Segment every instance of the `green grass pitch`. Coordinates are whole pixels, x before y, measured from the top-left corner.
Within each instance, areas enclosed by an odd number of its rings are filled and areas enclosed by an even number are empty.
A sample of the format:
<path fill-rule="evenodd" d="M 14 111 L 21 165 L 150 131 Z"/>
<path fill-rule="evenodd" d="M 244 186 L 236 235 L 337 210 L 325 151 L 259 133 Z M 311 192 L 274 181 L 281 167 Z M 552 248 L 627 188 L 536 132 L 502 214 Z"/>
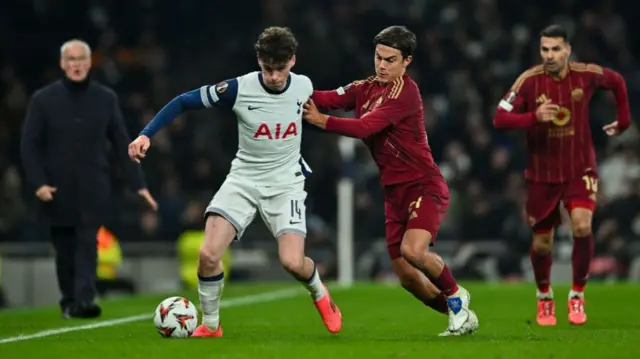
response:
<path fill-rule="evenodd" d="M 480 320 L 480 330 L 472 336 L 443 338 L 436 336 L 446 328 L 447 319 L 422 305 L 397 286 L 358 284 L 348 289 L 333 289 L 333 297 L 342 310 L 344 323 L 342 332 L 337 335 L 329 335 L 302 287 L 296 295 L 265 302 L 249 301 L 238 303 L 238 298 L 292 287 L 296 284 L 250 285 L 229 283 L 225 289 L 223 300 L 235 301 L 237 305 L 224 308 L 221 315 L 225 337 L 212 339 L 162 339 L 155 330 L 151 318 L 87 330 L 80 330 L 14 342 L 2 342 L 8 338 L 62 328 L 87 325 L 152 312 L 161 299 L 170 295 L 137 297 L 102 302 L 105 314 L 101 319 L 88 321 L 61 319 L 57 308 L 29 310 L 16 309 L 0 312 L 0 359 L 45 358 L 81 359 L 88 358 L 169 358 L 173 359 L 188 358 L 330 358 L 472 358 L 512 359 L 527 358 L 541 359 L 554 358 L 639 358 L 640 348 L 640 314 L 634 310 L 640 286 L 592 284 L 588 285 L 586 309 L 590 319 L 584 327 L 572 327 L 567 323 L 566 304 L 567 287 L 554 286 L 558 323 L 556 327 L 541 328 L 534 325 L 535 302 L 533 285 L 465 283 L 473 296 L 472 308 L 476 311 Z M 197 303 L 196 293 L 183 293 L 187 297 Z"/>

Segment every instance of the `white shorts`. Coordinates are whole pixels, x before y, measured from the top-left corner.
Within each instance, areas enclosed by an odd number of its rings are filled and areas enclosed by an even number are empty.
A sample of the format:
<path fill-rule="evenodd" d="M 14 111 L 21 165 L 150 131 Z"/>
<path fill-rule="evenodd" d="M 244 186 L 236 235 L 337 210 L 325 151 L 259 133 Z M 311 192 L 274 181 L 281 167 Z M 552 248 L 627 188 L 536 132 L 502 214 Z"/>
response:
<path fill-rule="evenodd" d="M 251 224 L 257 212 L 259 212 L 265 224 L 276 238 L 285 233 L 294 233 L 306 237 L 306 211 L 305 202 L 307 194 L 304 188 L 304 181 L 296 184 L 281 186 L 260 186 L 232 177 L 227 178 L 208 205 L 204 215 L 218 214 L 230 222 L 235 228 L 237 232 L 236 240 L 241 237 L 245 229 Z"/>

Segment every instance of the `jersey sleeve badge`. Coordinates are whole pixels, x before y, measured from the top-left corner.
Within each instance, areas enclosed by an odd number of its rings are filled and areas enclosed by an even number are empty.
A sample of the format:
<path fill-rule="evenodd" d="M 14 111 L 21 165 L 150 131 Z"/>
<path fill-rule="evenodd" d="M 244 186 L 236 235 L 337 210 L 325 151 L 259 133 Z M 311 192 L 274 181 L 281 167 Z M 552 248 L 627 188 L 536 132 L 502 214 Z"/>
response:
<path fill-rule="evenodd" d="M 227 82 L 221 82 L 216 85 L 216 90 L 219 94 L 223 94 L 227 89 L 229 85 Z"/>
<path fill-rule="evenodd" d="M 499 106 L 498 107 L 510 113 L 513 109 L 513 103 L 516 98 L 517 94 L 513 91 L 511 91 L 507 97 L 499 102 Z"/>

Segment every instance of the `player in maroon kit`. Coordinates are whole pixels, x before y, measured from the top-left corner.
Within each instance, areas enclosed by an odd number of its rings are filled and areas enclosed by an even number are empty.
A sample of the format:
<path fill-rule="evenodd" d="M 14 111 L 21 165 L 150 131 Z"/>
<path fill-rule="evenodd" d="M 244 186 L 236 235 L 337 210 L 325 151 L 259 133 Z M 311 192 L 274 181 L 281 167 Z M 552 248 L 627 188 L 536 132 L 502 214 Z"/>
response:
<path fill-rule="evenodd" d="M 568 301 L 568 321 L 573 324 L 584 324 L 587 319 L 584 309 L 584 290 L 594 249 L 594 244 L 591 227 L 598 186 L 598 174 L 589 123 L 589 102 L 594 92 L 600 88 L 613 90 L 617 104 L 617 121 L 602 127 L 608 136 L 614 136 L 627 129 L 630 124 L 629 106 L 625 81 L 617 72 L 594 64 L 568 62 L 572 47 L 567 40 L 567 32 L 559 25 L 551 25 L 540 33 L 540 49 L 543 63 L 527 70 L 516 80 L 509 92 L 499 104 L 493 122 L 497 129 L 527 129 L 527 165 L 525 176 L 528 182 L 527 214 L 534 233 L 530 256 L 537 286 L 537 321 L 540 326 L 556 325 L 555 309 L 550 282 L 552 259 L 553 229 L 561 223 L 560 202 L 564 205 L 570 215 L 574 239 L 572 256 L 573 284 Z"/>
<path fill-rule="evenodd" d="M 304 117 L 308 122 L 326 130 L 347 136 L 364 139 L 379 169 L 385 197 L 386 231 L 387 248 L 395 271 L 404 287 L 423 302 L 446 298 L 449 316 L 449 327 L 442 335 L 456 335 L 472 333 L 479 326 L 475 312 L 469 310 L 470 297 L 469 292 L 457 284 L 449 269 L 438 255 L 429 251 L 429 246 L 434 244 L 439 226 L 448 207 L 449 193 L 447 185 L 431 154 L 424 125 L 422 100 L 417 84 L 405 73 L 416 47 L 416 36 L 403 26 L 391 26 L 381 31 L 374 39 L 376 76 L 330 91 L 314 91 L 312 98 L 304 107 Z M 316 106 L 327 109 L 343 108 L 356 110 L 356 118 L 341 118 L 325 115 L 319 112 Z M 432 282 L 438 290 L 428 292 Z"/>

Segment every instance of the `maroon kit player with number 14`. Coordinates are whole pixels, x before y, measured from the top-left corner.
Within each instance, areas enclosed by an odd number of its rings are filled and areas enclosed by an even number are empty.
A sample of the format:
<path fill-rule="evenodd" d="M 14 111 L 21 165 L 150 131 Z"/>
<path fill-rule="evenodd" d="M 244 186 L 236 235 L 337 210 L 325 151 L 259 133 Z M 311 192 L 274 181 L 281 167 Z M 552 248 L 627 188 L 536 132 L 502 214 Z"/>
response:
<path fill-rule="evenodd" d="M 584 290 L 594 249 L 594 244 L 591 226 L 598 185 L 596 162 L 589 123 L 589 101 L 596 90 L 600 88 L 612 90 L 617 103 L 617 120 L 603 127 L 608 136 L 617 135 L 628 128 L 630 124 L 629 106 L 625 81 L 617 72 L 594 64 L 568 62 L 572 50 L 567 40 L 567 32 L 559 26 L 553 25 L 541 31 L 540 48 L 543 64 L 532 67 L 519 77 L 503 100 L 499 103 L 494 122 L 496 128 L 511 129 L 518 128 L 527 130 L 527 166 L 525 174 L 528 184 L 526 211 L 534 233 L 530 255 L 537 287 L 537 324 L 544 326 L 556 325 L 555 307 L 550 282 L 550 274 L 552 262 L 553 229 L 561 223 L 560 206 L 561 202 L 570 214 L 574 239 L 572 256 L 573 284 L 568 301 L 568 319 L 571 324 L 580 325 L 585 323 L 587 318 L 584 308 Z"/>
<path fill-rule="evenodd" d="M 405 73 L 416 47 L 416 36 L 405 27 L 392 26 L 383 30 L 374 38 L 376 76 L 332 91 L 314 91 L 312 98 L 305 106 L 304 117 L 308 122 L 328 131 L 364 140 L 379 168 L 385 197 L 386 237 L 388 251 L 393 263 L 394 270 L 404 287 L 420 300 L 434 308 L 449 313 L 449 326 L 442 336 L 467 334 L 474 332 L 478 326 L 477 316 L 469 309 L 470 293 L 457 284 L 450 271 L 439 256 L 429 251 L 429 246 L 434 243 L 438 229 L 448 207 L 449 195 L 448 187 L 433 158 L 427 140 L 424 124 L 422 99 L 416 83 Z M 324 115 L 317 110 L 316 105 L 321 108 L 330 109 L 340 108 L 355 109 L 356 118 L 350 119 Z M 438 304 L 440 300 L 444 310 Z"/>

